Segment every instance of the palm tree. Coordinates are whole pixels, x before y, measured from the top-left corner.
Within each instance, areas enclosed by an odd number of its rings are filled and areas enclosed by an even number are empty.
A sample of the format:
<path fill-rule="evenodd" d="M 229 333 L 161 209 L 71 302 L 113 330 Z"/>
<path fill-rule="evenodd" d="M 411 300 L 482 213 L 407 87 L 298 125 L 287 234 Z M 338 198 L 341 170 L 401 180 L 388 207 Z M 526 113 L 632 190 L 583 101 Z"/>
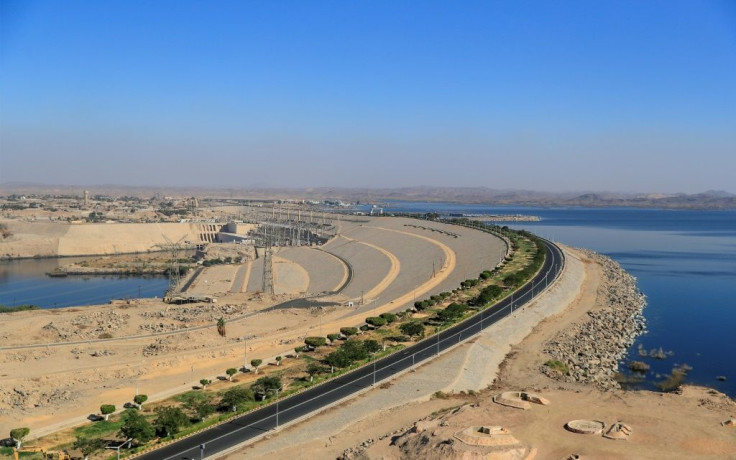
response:
<path fill-rule="evenodd" d="M 226 323 L 224 319 L 222 317 L 218 319 L 217 324 L 217 330 L 220 336 L 225 337 L 226 335 L 226 326 L 225 328 Z"/>

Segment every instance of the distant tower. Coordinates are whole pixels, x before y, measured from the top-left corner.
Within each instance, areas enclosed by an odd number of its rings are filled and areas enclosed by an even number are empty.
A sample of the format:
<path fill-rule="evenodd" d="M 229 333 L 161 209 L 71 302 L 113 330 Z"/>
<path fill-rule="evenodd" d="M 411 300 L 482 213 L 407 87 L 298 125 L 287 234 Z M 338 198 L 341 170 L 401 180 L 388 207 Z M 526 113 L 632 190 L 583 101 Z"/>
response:
<path fill-rule="evenodd" d="M 196 215 L 199 207 L 199 203 L 197 198 L 196 197 L 192 197 L 187 200 L 187 206 L 189 210 L 190 211 L 194 214 Z"/>
<path fill-rule="evenodd" d="M 262 287 L 262 291 L 266 294 L 274 295 L 273 271 L 272 252 L 272 248 L 273 228 L 270 236 L 268 233 L 268 225 L 263 225 L 264 233 L 264 255 L 263 266 Z"/>
<path fill-rule="evenodd" d="M 89 206 L 89 192 L 88 190 L 84 190 L 84 206 L 87 207 Z"/>

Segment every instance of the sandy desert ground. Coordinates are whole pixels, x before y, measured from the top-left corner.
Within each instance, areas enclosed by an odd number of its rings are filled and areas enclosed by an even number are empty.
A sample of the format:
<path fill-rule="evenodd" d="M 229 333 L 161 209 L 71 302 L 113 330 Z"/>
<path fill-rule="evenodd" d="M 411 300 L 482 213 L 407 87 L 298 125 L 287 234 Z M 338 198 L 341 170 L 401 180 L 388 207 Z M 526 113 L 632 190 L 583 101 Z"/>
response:
<path fill-rule="evenodd" d="M 203 377 L 216 381 L 228 367 L 242 367 L 245 361 L 260 357 L 266 365 L 278 355 L 286 355 L 308 335 L 324 335 L 345 326 L 360 325 L 366 316 L 405 309 L 417 298 L 456 288 L 462 280 L 494 266 L 505 254 L 506 246 L 500 239 L 478 231 L 435 223 L 415 227 L 416 219 L 366 218 L 341 221 L 338 236 L 320 248 L 287 248 L 274 254 L 276 293 L 274 297 L 242 290 L 245 285 L 259 288 L 262 270 L 255 265 L 220 265 L 207 268 L 191 285 L 190 293 L 217 296 L 217 304 L 167 305 L 156 299 L 135 299 L 106 305 L 4 314 L 0 326 L 0 432 L 19 426 L 29 426 L 34 438 L 64 427 L 85 422 L 88 415 L 98 413 L 100 404 L 114 403 L 119 409 L 139 391 L 154 401 L 189 389 Z M 217 335 L 215 323 L 220 316 L 227 320 L 227 337 Z M 347 280 L 345 263 L 349 264 L 353 279 Z M 451 230 L 457 237 L 436 231 L 440 229 Z M 269 308 L 289 301 L 288 308 Z M 355 301 L 355 308 L 345 307 L 348 301 Z M 340 293 L 324 293 L 342 287 Z"/>

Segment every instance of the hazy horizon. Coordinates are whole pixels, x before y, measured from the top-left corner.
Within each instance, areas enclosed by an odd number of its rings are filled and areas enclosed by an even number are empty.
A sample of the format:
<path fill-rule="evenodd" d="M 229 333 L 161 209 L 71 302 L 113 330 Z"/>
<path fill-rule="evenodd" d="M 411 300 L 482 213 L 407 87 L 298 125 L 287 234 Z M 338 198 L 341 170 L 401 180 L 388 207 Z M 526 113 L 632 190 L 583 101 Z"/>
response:
<path fill-rule="evenodd" d="M 714 194 L 725 194 L 733 198 L 736 193 L 721 189 L 713 189 L 697 191 L 692 193 L 678 192 L 664 192 L 652 190 L 634 191 L 629 191 L 594 189 L 565 189 L 554 191 L 535 189 L 509 188 L 504 189 L 482 186 L 434 186 L 423 184 L 412 186 L 381 187 L 317 186 L 275 186 L 268 184 L 256 184 L 228 187 L 171 185 L 173 186 L 154 185 L 104 184 L 85 183 L 77 184 L 47 184 L 16 181 L 0 182 L 0 193 L 11 191 L 21 191 L 29 189 L 39 193 L 50 193 L 49 190 L 58 189 L 77 193 L 81 196 L 85 189 L 94 194 L 103 194 L 118 190 L 129 190 L 134 192 L 149 191 L 174 191 L 184 193 L 201 193 L 249 191 L 258 192 L 293 192 L 307 195 L 311 192 L 332 190 L 339 192 L 355 193 L 361 191 L 380 193 L 384 191 L 413 191 L 424 190 L 428 192 L 485 190 L 500 195 L 511 193 L 547 195 L 551 197 L 560 196 L 572 196 L 586 194 L 615 195 L 635 197 L 645 195 L 656 196 Z"/>
<path fill-rule="evenodd" d="M 468 187 L 549 192 L 604 191 L 627 193 L 698 193 L 714 189 L 735 193 L 733 174 L 736 169 L 736 4 L 727 1 L 503 2 L 429 2 L 422 4 L 391 2 L 217 2 L 15 2 L 0 2 L 0 181 L 75 186 L 110 184 L 135 187 L 268 188 L 338 187 L 343 188 Z"/>

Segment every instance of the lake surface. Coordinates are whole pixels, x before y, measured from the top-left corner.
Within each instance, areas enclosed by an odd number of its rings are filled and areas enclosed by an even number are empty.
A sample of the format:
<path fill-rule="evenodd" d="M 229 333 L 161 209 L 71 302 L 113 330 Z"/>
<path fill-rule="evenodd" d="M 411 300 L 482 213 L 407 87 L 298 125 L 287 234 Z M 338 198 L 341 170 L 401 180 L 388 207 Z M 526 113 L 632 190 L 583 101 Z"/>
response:
<path fill-rule="evenodd" d="M 166 277 L 72 276 L 61 278 L 51 278 L 44 274 L 60 266 L 83 260 L 79 258 L 61 258 L 59 259 L 34 259 L 0 262 L 0 305 L 13 306 L 23 304 L 31 304 L 46 308 L 57 308 L 78 305 L 104 304 L 113 299 L 162 296 L 169 285 Z"/>
<path fill-rule="evenodd" d="M 482 214 L 515 214 L 536 215 L 543 219 L 537 222 L 501 223 L 513 228 L 524 228 L 542 236 L 571 246 L 588 248 L 611 257 L 637 278 L 640 290 L 647 296 L 648 304 L 644 311 L 648 332 L 639 338 L 630 350 L 626 362 L 633 359 L 646 361 L 653 368 L 642 387 L 651 388 L 654 381 L 662 380 L 656 376 L 669 374 L 674 365 L 685 363 L 693 367 L 686 381 L 713 387 L 732 396 L 736 395 L 736 361 L 733 356 L 733 349 L 736 344 L 736 222 L 736 211 L 694 211 L 618 208 L 553 208 L 465 205 L 446 203 L 425 203 L 391 202 L 384 212 L 424 212 Z M 675 354 L 662 361 L 639 357 L 637 351 L 639 343 L 647 350 L 660 347 Z M 726 382 L 717 381 L 716 376 L 726 376 Z"/>

